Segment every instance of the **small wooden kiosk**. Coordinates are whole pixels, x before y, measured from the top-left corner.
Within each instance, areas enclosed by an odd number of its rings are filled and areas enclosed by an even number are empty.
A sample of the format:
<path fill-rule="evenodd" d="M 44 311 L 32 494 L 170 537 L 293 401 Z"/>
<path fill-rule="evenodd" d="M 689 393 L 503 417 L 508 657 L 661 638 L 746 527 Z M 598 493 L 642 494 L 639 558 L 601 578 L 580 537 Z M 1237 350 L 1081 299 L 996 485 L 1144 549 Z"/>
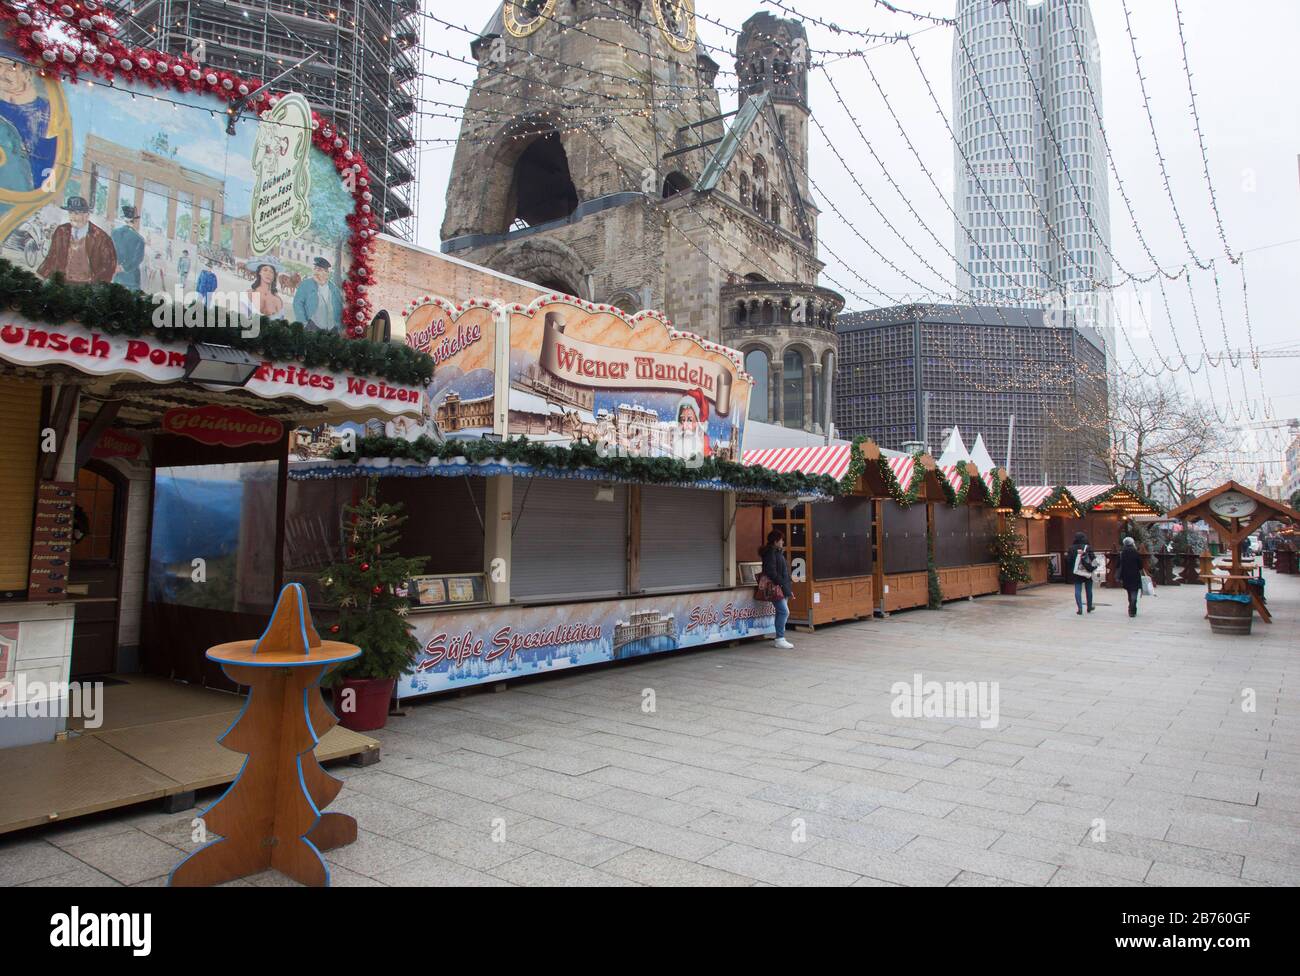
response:
<path fill-rule="evenodd" d="M 1048 583 L 1053 575 L 1060 576 L 1060 556 L 1057 557 L 1057 572 L 1053 573 L 1052 558 L 1053 552 L 1049 545 L 1049 527 L 1054 520 L 1079 520 L 1083 514 L 1078 504 L 1065 486 L 1034 486 L 1020 489 L 1021 510 L 1012 523 L 1023 540 L 1022 550 L 1029 564 L 1030 581 L 1024 586 L 1034 586 Z"/>
<path fill-rule="evenodd" d="M 1230 481 L 1172 510 L 1169 516 L 1187 521 L 1202 521 L 1214 529 L 1230 558 L 1228 573 L 1215 572 L 1212 564 L 1203 566 L 1201 576 L 1207 587 L 1207 618 L 1215 632 L 1245 634 L 1250 632 L 1250 623 L 1256 611 L 1267 624 L 1273 622 L 1263 598 L 1262 578 L 1244 568 L 1240 552 L 1241 542 L 1268 521 L 1300 522 L 1300 512 L 1282 503 L 1245 487 L 1234 481 Z"/>

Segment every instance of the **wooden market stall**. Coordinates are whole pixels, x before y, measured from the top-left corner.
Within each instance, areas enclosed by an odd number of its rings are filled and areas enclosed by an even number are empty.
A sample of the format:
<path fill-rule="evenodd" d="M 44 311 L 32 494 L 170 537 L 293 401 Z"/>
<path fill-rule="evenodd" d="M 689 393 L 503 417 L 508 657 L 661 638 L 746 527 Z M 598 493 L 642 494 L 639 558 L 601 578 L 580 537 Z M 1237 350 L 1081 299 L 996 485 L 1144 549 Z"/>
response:
<path fill-rule="evenodd" d="M 782 472 L 828 475 L 842 481 L 843 493 L 822 505 L 766 506 L 760 529 L 752 537 L 761 540 L 772 527 L 784 528 L 796 578 L 791 620 L 809 626 L 923 606 L 929 603 L 928 537 L 934 534 L 936 567 L 944 601 L 998 592 L 998 568 L 989 547 L 1000 523 L 999 505 L 1014 499 L 1014 488 L 1002 471 L 983 476 L 965 463 L 941 470 L 930 455 L 913 456 L 884 451 L 868 439 L 853 443 L 814 448 L 784 448 L 745 452 L 744 462 Z"/>
<path fill-rule="evenodd" d="M 1092 548 L 1106 557 L 1106 586 L 1118 586 L 1115 576 L 1126 523 L 1134 517 L 1162 515 L 1161 507 L 1124 485 L 1089 484 L 1085 485 L 1052 485 L 1020 488 L 1021 499 L 1037 499 L 1038 503 L 1034 510 L 1047 515 L 1044 543 L 1049 565 L 1049 579 L 1062 581 L 1068 574 L 1064 568 L 1065 553 L 1070 549 L 1076 532 L 1084 532 Z"/>
<path fill-rule="evenodd" d="M 877 604 L 874 568 L 876 560 L 873 497 L 857 478 L 852 492 L 814 506 L 801 501 L 769 503 L 746 511 L 746 532 L 737 539 L 737 559 L 759 561 L 758 550 L 772 527 L 784 530 L 794 589 L 790 602 L 791 621 L 809 626 L 873 616 Z M 780 448 L 744 452 L 743 463 L 782 473 L 798 472 L 810 476 L 824 475 L 841 482 L 851 471 L 854 447 L 848 443 L 818 447 Z"/>
<path fill-rule="evenodd" d="M 1064 486 L 1034 486 L 1019 489 L 1021 505 L 1020 513 L 1009 521 L 1022 538 L 1022 551 L 1028 561 L 1030 580 L 1025 586 L 1041 585 L 1061 576 L 1060 555 L 1054 556 L 1048 542 L 1049 528 L 1053 520 L 1077 520 L 1081 518 L 1081 511 L 1076 501 Z"/>

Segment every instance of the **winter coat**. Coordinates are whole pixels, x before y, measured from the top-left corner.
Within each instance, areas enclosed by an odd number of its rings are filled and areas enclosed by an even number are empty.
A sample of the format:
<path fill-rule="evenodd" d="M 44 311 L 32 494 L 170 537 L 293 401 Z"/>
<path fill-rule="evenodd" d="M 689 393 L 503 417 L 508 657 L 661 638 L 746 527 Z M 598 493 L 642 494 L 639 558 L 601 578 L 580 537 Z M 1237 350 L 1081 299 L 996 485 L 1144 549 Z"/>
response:
<path fill-rule="evenodd" d="M 1143 570 L 1143 556 L 1134 548 L 1125 546 L 1120 554 L 1118 578 L 1126 590 L 1132 591 L 1140 589 Z"/>
<path fill-rule="evenodd" d="M 770 545 L 759 550 L 762 561 L 762 572 L 773 582 L 781 588 L 787 600 L 792 596 L 792 583 L 789 566 L 783 549 Z"/>

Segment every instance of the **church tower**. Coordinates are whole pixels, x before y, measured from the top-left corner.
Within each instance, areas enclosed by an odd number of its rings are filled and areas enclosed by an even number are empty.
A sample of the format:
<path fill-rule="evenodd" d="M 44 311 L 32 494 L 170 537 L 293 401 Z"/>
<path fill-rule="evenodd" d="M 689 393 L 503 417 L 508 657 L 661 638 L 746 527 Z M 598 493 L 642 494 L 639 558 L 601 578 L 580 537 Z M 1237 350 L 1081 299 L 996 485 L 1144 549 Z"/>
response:
<path fill-rule="evenodd" d="M 836 345 L 834 322 L 844 299 L 817 284 L 816 213 L 807 190 L 808 46 L 802 24 L 760 13 L 749 19 L 737 41 L 738 74 L 720 82 L 739 105 L 734 112 L 722 109 L 718 65 L 696 41 L 696 0 L 506 0 L 469 49 L 479 69 L 466 103 L 448 189 L 441 250 L 556 291 L 632 311 L 661 308 L 675 325 L 740 349 L 757 381 L 750 417 L 814 430 L 824 427 Z"/>
<path fill-rule="evenodd" d="M 808 73 L 810 66 L 810 50 L 805 29 L 800 21 L 780 18 L 762 11 L 753 15 L 744 23 L 737 41 L 736 54 L 740 104 L 762 93 L 768 94 L 779 122 L 782 138 L 793 162 L 801 193 L 810 208 L 808 174 L 808 127 L 810 118 L 808 100 Z"/>

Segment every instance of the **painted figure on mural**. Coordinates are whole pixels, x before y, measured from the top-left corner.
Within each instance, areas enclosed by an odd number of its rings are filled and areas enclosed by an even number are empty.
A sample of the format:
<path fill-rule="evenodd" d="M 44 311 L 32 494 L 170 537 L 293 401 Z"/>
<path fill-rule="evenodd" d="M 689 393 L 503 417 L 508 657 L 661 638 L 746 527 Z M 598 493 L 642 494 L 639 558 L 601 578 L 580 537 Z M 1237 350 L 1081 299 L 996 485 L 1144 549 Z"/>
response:
<path fill-rule="evenodd" d="M 116 251 L 117 271 L 113 278 L 114 282 L 135 290 L 142 290 L 142 278 L 141 269 L 146 253 L 146 244 L 144 238 L 140 233 L 140 218 L 136 207 L 128 205 L 122 207 L 121 222 L 112 232 L 111 237 Z"/>
<path fill-rule="evenodd" d="M 58 146 L 57 139 L 49 135 L 52 116 L 50 100 L 41 94 L 35 70 L 31 66 L 14 60 L 0 59 L 0 149 L 5 154 L 0 162 L 0 186 L 10 191 L 27 192 L 45 185 L 54 168 Z"/>
<path fill-rule="evenodd" d="M 324 331 L 339 331 L 342 325 L 343 297 L 338 285 L 331 276 L 331 263 L 323 257 L 314 258 L 312 277 L 302 282 L 295 293 L 293 308 L 295 320 L 305 323 L 309 329 Z"/>
<path fill-rule="evenodd" d="M 90 221 L 90 207 L 82 196 L 70 196 L 63 207 L 68 214 L 68 221 L 57 227 L 52 235 L 48 252 L 37 273 L 46 278 L 61 272 L 69 283 L 105 283 L 111 281 L 118 267 L 116 251 L 111 236 Z"/>
<path fill-rule="evenodd" d="M 213 267 L 213 262 L 209 259 L 204 262 L 204 267 L 198 276 L 196 288 L 201 300 L 205 306 L 210 306 L 213 293 L 218 289 L 218 279 Z"/>
<path fill-rule="evenodd" d="M 708 414 L 708 404 L 701 390 L 697 388 L 689 391 L 678 400 L 675 419 L 678 425 L 677 454 L 681 459 L 701 461 L 712 454 L 707 430 Z"/>
<path fill-rule="evenodd" d="M 277 266 L 268 259 L 264 259 L 253 265 L 254 270 L 253 285 L 244 297 L 245 311 L 254 314 L 259 314 L 273 318 L 281 317 L 284 309 L 284 300 L 279 296 L 277 280 L 279 272 Z"/>

